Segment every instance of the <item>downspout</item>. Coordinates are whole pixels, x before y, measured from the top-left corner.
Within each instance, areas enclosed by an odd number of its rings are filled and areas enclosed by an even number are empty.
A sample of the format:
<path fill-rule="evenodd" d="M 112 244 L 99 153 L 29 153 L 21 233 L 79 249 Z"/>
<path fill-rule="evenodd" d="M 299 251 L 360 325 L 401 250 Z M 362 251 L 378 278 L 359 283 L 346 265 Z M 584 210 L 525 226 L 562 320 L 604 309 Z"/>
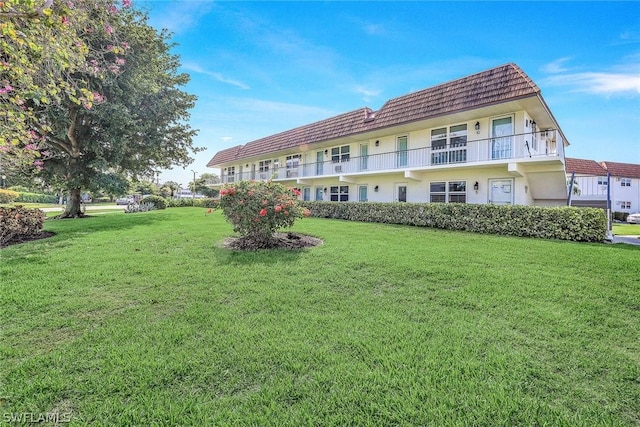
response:
<path fill-rule="evenodd" d="M 575 171 L 573 171 L 571 175 L 571 177 L 569 185 L 569 192 L 567 200 L 567 206 L 571 206 L 572 196 L 574 183 Z"/>

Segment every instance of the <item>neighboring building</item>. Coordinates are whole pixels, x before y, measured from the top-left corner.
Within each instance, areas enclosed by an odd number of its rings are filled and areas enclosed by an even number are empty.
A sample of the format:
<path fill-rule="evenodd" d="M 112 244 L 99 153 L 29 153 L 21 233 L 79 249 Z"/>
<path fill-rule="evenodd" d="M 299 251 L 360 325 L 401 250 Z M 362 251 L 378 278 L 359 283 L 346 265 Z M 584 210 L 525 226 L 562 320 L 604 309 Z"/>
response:
<path fill-rule="evenodd" d="M 445 202 L 539 205 L 566 205 L 567 191 L 563 150 L 568 143 L 534 82 L 516 64 L 507 64 L 493 69 L 389 100 L 377 112 L 365 107 L 324 120 L 286 131 L 218 152 L 206 166 L 221 169 L 221 185 L 241 180 L 274 180 L 301 189 L 303 200 Z"/>
<path fill-rule="evenodd" d="M 640 211 L 640 164 L 635 164 L 612 162 L 598 162 L 590 160 L 567 158 L 565 163 L 568 183 L 574 175 L 574 188 L 571 195 L 571 206 L 607 207 L 607 194 L 610 194 L 611 210 L 615 212 L 632 213 Z"/>

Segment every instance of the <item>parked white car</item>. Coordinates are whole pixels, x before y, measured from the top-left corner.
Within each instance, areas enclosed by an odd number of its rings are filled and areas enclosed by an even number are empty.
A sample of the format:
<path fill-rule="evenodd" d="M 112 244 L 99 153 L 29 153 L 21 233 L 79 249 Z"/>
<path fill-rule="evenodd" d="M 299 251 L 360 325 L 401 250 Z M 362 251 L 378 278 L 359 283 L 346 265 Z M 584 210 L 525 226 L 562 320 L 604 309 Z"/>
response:
<path fill-rule="evenodd" d="M 640 224 L 640 212 L 637 213 L 629 214 L 626 219 L 627 223 L 632 224 Z"/>

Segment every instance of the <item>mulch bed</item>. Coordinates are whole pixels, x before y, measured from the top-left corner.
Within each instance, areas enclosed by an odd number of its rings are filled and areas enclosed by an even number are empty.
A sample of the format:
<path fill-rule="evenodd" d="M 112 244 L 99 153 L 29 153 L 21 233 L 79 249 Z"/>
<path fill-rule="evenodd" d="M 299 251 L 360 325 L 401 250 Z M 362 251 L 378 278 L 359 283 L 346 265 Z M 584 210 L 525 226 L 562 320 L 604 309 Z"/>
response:
<path fill-rule="evenodd" d="M 13 245 L 18 244 L 24 243 L 36 240 L 44 239 L 49 238 L 55 235 L 55 232 L 45 231 L 41 231 L 40 233 L 27 236 L 15 236 L 10 240 L 1 245 L 0 244 L 0 249 Z"/>
<path fill-rule="evenodd" d="M 222 246 L 229 249 L 245 251 L 253 251 L 265 249 L 279 249 L 294 250 L 317 246 L 323 244 L 322 240 L 318 238 L 304 234 L 289 232 L 276 232 L 272 240 L 268 242 L 257 242 L 253 240 L 242 237 L 227 238 L 223 241 Z"/>

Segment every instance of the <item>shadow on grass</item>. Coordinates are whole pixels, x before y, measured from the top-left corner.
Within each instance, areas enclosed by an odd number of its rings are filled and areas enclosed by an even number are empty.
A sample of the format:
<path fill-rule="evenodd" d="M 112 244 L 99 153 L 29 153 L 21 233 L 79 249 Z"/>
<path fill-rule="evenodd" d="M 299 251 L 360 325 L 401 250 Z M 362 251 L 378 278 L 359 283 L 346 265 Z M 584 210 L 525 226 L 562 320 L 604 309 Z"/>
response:
<path fill-rule="evenodd" d="M 255 264 L 269 265 L 284 264 L 295 262 L 305 253 L 314 249 L 313 247 L 301 249 L 264 249 L 252 251 L 241 251 L 217 246 L 214 250 L 215 257 L 221 261 L 221 263 L 236 266 L 245 266 Z"/>

